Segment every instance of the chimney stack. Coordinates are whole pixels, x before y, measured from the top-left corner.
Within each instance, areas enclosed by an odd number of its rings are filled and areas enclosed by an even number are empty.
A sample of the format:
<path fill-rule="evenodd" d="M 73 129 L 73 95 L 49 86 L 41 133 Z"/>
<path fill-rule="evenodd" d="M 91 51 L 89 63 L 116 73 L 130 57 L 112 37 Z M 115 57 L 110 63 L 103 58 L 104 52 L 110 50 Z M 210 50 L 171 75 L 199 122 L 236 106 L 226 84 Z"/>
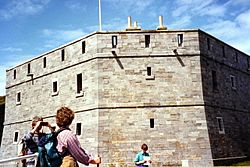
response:
<path fill-rule="evenodd" d="M 132 20 L 131 16 L 128 16 L 128 28 L 127 26 L 126 31 L 136 31 L 141 30 L 138 26 L 137 22 L 135 20 L 134 25 L 134 27 L 132 27 Z"/>
<path fill-rule="evenodd" d="M 163 16 L 159 16 L 159 27 L 158 25 L 157 30 L 167 30 L 167 26 L 166 28 L 163 24 Z"/>
<path fill-rule="evenodd" d="M 131 16 L 128 16 L 128 25 L 127 29 L 131 29 L 132 27 L 132 23 Z"/>
<path fill-rule="evenodd" d="M 134 23 L 134 29 L 138 29 L 138 25 L 136 20 Z"/>

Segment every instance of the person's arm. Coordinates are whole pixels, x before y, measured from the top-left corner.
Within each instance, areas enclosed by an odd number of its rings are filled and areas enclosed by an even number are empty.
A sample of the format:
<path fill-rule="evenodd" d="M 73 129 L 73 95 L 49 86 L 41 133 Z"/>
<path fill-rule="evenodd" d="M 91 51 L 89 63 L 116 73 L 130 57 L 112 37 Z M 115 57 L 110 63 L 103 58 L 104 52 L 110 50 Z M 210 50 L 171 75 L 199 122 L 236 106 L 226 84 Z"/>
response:
<path fill-rule="evenodd" d="M 148 161 L 149 163 L 153 163 L 152 162 L 150 155 L 148 153 L 149 158 L 150 157 Z"/>
<path fill-rule="evenodd" d="M 24 134 L 24 136 L 22 138 L 23 141 L 25 142 L 33 140 L 34 139 L 32 139 L 34 135 L 38 130 L 40 127 L 40 125 L 41 121 L 38 121 L 33 129 L 28 133 Z"/>
<path fill-rule="evenodd" d="M 30 131 L 29 133 L 24 134 L 24 136 L 22 138 L 23 141 L 25 142 L 32 139 L 33 135 Z"/>
<path fill-rule="evenodd" d="M 41 120 L 40 122 L 39 120 L 39 122 L 37 122 L 36 126 L 28 133 L 24 134 L 23 138 L 21 139 L 25 142 L 29 140 L 32 140 L 32 138 L 34 135 L 34 134 L 37 130 L 40 125 Z"/>
<path fill-rule="evenodd" d="M 99 157 L 96 159 L 94 159 L 91 155 L 87 154 L 83 148 L 81 148 L 80 144 L 76 136 L 72 133 L 68 135 L 67 140 L 67 148 L 71 155 L 79 162 L 83 164 L 88 165 L 89 163 L 93 164 L 97 164 L 101 163 L 100 157 Z"/>
<path fill-rule="evenodd" d="M 42 121 L 38 121 L 35 126 L 31 131 L 30 133 L 33 134 L 37 132 L 38 134 L 38 129 L 42 126 L 40 125 Z"/>
<path fill-rule="evenodd" d="M 55 129 L 56 127 L 50 125 L 52 124 L 48 123 L 47 127 L 49 128 L 51 132 L 55 132 Z"/>

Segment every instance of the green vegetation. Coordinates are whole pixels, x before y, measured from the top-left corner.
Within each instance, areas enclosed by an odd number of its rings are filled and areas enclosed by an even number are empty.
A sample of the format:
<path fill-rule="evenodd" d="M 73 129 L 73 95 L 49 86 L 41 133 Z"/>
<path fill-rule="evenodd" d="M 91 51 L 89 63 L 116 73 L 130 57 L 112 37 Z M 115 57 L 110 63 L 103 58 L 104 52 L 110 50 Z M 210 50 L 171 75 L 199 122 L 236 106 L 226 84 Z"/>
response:
<path fill-rule="evenodd" d="M 231 165 L 234 166 L 250 166 L 250 161 L 243 161 L 245 162 L 241 162 Z"/>
<path fill-rule="evenodd" d="M 0 96 L 0 105 L 5 103 L 5 96 Z"/>

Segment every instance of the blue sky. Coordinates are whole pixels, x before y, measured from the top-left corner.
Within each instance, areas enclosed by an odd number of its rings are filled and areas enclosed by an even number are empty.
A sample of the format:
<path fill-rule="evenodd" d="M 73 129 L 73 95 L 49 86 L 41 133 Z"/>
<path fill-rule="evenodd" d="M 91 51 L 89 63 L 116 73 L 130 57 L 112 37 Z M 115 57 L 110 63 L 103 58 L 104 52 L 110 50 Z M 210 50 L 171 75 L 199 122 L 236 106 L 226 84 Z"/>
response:
<path fill-rule="evenodd" d="M 0 0 L 0 95 L 5 95 L 5 70 L 29 59 L 37 56 L 61 45 L 67 43 L 85 35 L 99 30 L 98 19 L 98 0 Z M 201 29 L 237 48 L 250 55 L 250 0 L 101 0 L 102 6 L 102 28 L 104 31 L 123 30 L 127 27 L 127 17 L 131 16 L 133 21 L 137 21 L 139 26 L 143 29 L 157 29 L 159 15 L 164 16 L 164 25 L 169 29 Z"/>

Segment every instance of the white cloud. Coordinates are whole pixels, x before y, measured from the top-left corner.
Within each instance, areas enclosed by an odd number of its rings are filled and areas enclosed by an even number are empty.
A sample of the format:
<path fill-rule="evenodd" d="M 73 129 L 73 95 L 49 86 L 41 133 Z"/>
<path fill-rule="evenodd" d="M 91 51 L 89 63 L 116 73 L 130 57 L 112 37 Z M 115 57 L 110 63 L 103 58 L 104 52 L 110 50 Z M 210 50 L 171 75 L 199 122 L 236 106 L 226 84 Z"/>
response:
<path fill-rule="evenodd" d="M 10 2 L 1 10 L 0 11 L 0 19 L 4 19 L 8 20 L 14 17 L 14 16 L 21 15 L 32 15 L 37 13 L 41 11 L 44 7 L 44 6 L 48 4 L 50 0 L 14 0 L 10 0 L 5 2 Z"/>
<path fill-rule="evenodd" d="M 224 16 L 224 15 L 226 11 L 226 7 L 222 5 L 218 5 L 214 4 L 215 5 L 211 5 L 204 8 L 200 11 L 199 12 L 199 13 L 202 17 L 203 15 L 214 16 L 218 17 L 219 16 Z"/>
<path fill-rule="evenodd" d="M 185 12 L 182 11 L 187 11 L 189 7 L 185 5 L 183 6 L 179 6 L 176 10 L 175 8 L 172 12 L 172 16 L 175 18 L 176 17 L 180 17 L 181 15 L 185 13 Z"/>
<path fill-rule="evenodd" d="M 184 16 L 182 17 L 175 18 L 177 19 L 172 21 L 175 23 L 172 23 L 168 26 L 166 27 L 169 27 L 171 29 L 178 29 L 185 28 L 189 25 L 190 25 L 192 17 L 191 19 L 191 16 Z"/>
<path fill-rule="evenodd" d="M 132 1 L 133 3 L 131 5 L 132 11 L 140 13 L 143 11 L 155 1 L 153 0 L 146 0 L 148 1 L 142 0 L 135 0 L 137 1 Z"/>
<path fill-rule="evenodd" d="M 4 60 L 5 61 L 0 63 L 0 67 L 3 68 L 7 69 L 22 63 L 25 61 L 27 61 L 29 59 L 34 58 L 35 55 L 29 54 L 20 55 L 22 54 L 14 55 L 10 55 L 12 54 L 8 55 L 7 55 Z"/>
<path fill-rule="evenodd" d="M 19 52 L 23 51 L 22 48 L 8 47 L 4 47 L 6 48 L 0 48 L 0 51 L 9 52 Z"/>
<path fill-rule="evenodd" d="M 249 32 L 250 30 L 249 31 L 250 25 L 250 18 L 249 20 L 250 16 L 250 10 L 247 11 L 243 13 L 242 13 L 236 17 L 236 21 L 238 22 L 240 26 L 245 28 L 248 29 Z"/>
<path fill-rule="evenodd" d="M 213 0 L 203 1 L 205 0 L 178 0 L 173 3 L 178 7 L 172 10 L 172 16 L 176 20 L 169 26 L 175 28 L 183 28 L 187 27 L 193 23 L 193 22 L 200 27 L 212 35 L 235 47 L 240 50 L 249 54 L 250 52 L 250 38 L 246 38 L 250 35 L 250 7 L 249 0 L 240 0 L 236 2 L 235 0 L 231 0 L 223 3 L 219 1 Z M 200 24 L 203 20 L 205 16 L 206 21 L 204 25 Z M 235 11 L 235 8 L 240 9 Z M 203 19 L 199 21 L 200 17 Z"/>
<path fill-rule="evenodd" d="M 225 13 L 227 8 L 226 7 L 224 4 L 220 5 L 218 3 L 217 5 L 215 0 L 205 0 L 207 1 L 201 0 L 177 0 L 174 4 L 178 7 L 175 9 L 173 9 L 172 16 L 175 17 L 179 17 L 185 15 L 189 15 L 193 17 L 198 16 L 205 16 L 205 15 L 217 17 L 219 16 L 223 16 Z"/>
<path fill-rule="evenodd" d="M 45 39 L 46 38 L 44 47 L 47 48 L 51 49 L 52 48 L 57 47 L 57 46 L 73 40 L 74 40 L 83 36 L 86 34 L 82 29 L 68 30 L 61 30 L 49 29 L 45 29 L 43 30 L 42 31 L 42 35 Z"/>
<path fill-rule="evenodd" d="M 246 12 L 241 14 L 233 20 L 218 20 L 212 24 L 207 25 L 202 27 L 204 29 L 209 33 L 214 36 L 220 39 L 234 47 L 248 54 L 250 54 L 250 47 L 249 49 L 250 43 L 250 38 L 246 38 L 250 36 L 249 26 L 248 28 L 245 23 L 244 25 L 243 23 L 247 22 L 248 25 L 248 23 L 245 19 L 241 20 L 241 17 L 248 13 L 249 12 Z"/>
<path fill-rule="evenodd" d="M 153 3 L 156 1 L 152 0 L 135 0 L 137 1 L 133 0 L 118 0 L 120 1 L 114 0 L 104 0 L 117 9 L 121 8 L 122 6 L 122 10 L 119 11 L 122 11 L 120 12 L 125 11 L 130 14 L 132 13 L 136 13 L 139 14 L 144 11 L 145 11 L 145 9 Z"/>
<path fill-rule="evenodd" d="M 65 4 L 66 7 L 73 11 L 78 12 L 79 10 L 82 11 L 86 11 L 86 6 L 81 4 L 80 2 L 82 1 L 75 1 L 69 0 L 71 1 L 66 1 Z"/>
<path fill-rule="evenodd" d="M 127 20 L 123 18 L 122 19 L 120 18 L 112 18 L 112 19 L 107 22 L 109 23 L 102 23 L 102 30 L 105 31 L 109 31 L 124 30 L 127 28 Z M 99 25 L 93 25 L 95 26 L 90 26 L 86 27 L 86 29 L 88 32 L 92 32 L 99 31 Z M 137 20 L 134 20 L 132 17 L 132 21 L 135 21 Z M 139 22 L 138 24 L 140 24 Z"/>
<path fill-rule="evenodd" d="M 216 5 L 215 0 L 205 0 L 207 1 L 201 0 L 178 0 L 173 3 L 173 5 L 171 15 L 172 15 L 174 19 L 174 23 L 170 24 L 170 27 L 183 28 L 187 27 L 192 24 L 193 21 L 195 21 L 195 17 L 196 18 L 200 16 L 204 17 L 207 16 L 214 16 L 218 17 L 219 16 L 223 16 L 226 10 L 227 9 L 223 6 Z"/>
<path fill-rule="evenodd" d="M 125 30 L 127 28 L 127 24 L 126 20 L 127 21 L 126 19 L 115 18 L 111 20 L 110 23 L 106 24 L 103 25 L 103 29 L 106 30 Z M 135 21 L 134 19 L 133 21 Z"/>
<path fill-rule="evenodd" d="M 249 5 L 249 0 L 230 0 L 225 4 L 228 5 Z"/>
<path fill-rule="evenodd" d="M 59 40 L 66 41 L 75 39 L 80 37 L 84 35 L 85 34 L 83 30 L 82 29 L 68 30 L 55 30 L 49 29 L 45 29 L 43 30 L 42 31 L 43 35 L 47 37 L 53 38 L 57 40 Z"/>
<path fill-rule="evenodd" d="M 240 31 L 239 27 L 237 25 L 234 21 L 226 20 L 217 20 L 217 22 L 215 22 L 212 24 L 207 25 L 202 27 L 210 33 L 216 36 L 217 37 L 223 37 L 225 39 L 230 40 L 237 37 L 239 35 Z"/>

